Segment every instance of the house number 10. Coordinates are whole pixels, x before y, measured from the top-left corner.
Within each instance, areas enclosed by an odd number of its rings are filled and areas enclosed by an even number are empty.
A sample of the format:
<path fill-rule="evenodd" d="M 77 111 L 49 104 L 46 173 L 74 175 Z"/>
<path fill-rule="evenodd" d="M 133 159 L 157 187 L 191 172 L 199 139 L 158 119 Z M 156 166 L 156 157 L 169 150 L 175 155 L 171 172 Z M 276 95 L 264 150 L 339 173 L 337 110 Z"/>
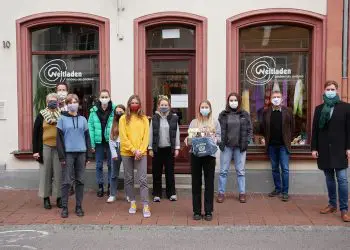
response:
<path fill-rule="evenodd" d="M 7 49 L 10 48 L 11 44 L 10 41 L 3 41 L 3 48 Z"/>

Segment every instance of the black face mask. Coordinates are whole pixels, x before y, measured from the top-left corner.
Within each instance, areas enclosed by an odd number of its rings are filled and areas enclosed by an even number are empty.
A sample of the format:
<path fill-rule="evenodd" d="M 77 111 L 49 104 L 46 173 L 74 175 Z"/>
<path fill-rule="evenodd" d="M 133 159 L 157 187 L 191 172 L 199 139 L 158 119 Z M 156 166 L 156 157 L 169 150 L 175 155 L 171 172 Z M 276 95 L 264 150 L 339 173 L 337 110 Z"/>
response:
<path fill-rule="evenodd" d="M 48 108 L 51 109 L 57 109 L 58 104 L 57 101 L 49 101 L 47 105 Z"/>

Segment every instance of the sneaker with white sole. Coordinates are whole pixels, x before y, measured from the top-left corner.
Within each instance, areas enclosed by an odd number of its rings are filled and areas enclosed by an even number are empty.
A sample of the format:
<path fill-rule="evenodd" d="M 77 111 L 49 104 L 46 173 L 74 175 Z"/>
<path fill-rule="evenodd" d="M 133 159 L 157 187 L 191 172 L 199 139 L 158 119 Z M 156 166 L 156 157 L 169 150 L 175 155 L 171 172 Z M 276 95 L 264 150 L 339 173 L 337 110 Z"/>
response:
<path fill-rule="evenodd" d="M 161 200 L 161 198 L 157 196 L 156 196 L 153 198 L 153 202 L 160 202 Z"/>
<path fill-rule="evenodd" d="M 114 196 L 109 196 L 109 197 L 106 202 L 108 203 L 112 203 L 116 201 L 116 197 Z"/>
<path fill-rule="evenodd" d="M 137 209 L 136 204 L 136 202 L 135 201 L 131 201 L 131 205 L 129 209 L 129 213 L 131 214 L 135 214 Z"/>
<path fill-rule="evenodd" d="M 177 201 L 177 195 L 173 195 L 168 199 L 171 201 Z"/>
<path fill-rule="evenodd" d="M 144 218 L 148 218 L 152 215 L 151 214 L 150 210 L 149 205 L 144 205 L 143 210 L 143 214 Z"/>
<path fill-rule="evenodd" d="M 126 197 L 126 201 L 129 203 L 130 203 L 130 199 L 127 195 Z"/>

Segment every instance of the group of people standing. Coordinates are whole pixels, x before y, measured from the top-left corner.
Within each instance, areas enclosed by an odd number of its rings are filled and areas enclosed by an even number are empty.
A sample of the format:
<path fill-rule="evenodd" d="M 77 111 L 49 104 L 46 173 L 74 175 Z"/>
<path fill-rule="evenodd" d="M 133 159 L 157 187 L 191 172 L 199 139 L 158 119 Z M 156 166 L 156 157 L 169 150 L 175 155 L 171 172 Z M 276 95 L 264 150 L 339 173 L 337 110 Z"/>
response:
<path fill-rule="evenodd" d="M 162 175 L 164 166 L 166 183 L 166 197 L 171 201 L 177 201 L 174 173 L 175 158 L 180 154 L 180 133 L 177 115 L 171 112 L 171 101 L 165 96 L 159 96 L 157 110 L 151 120 L 144 113 L 140 99 L 136 94 L 130 97 L 126 106 L 113 104 L 108 90 L 101 90 L 97 103 L 91 109 L 88 121 L 78 114 L 79 98 L 74 94 L 69 94 L 66 83 L 61 83 L 57 85 L 57 93 L 50 93 L 46 99 L 47 107 L 40 111 L 35 121 L 33 139 L 33 155 L 40 163 L 40 173 L 39 196 L 43 198 L 44 208 L 51 209 L 50 196 L 57 197 L 57 207 L 62 208 L 61 217 L 68 217 L 68 195 L 75 192 L 70 188 L 75 185 L 76 203 L 75 213 L 79 216 L 83 216 L 82 202 L 84 191 L 84 176 L 86 163 L 91 159 L 91 153 L 95 153 L 96 165 L 97 197 L 104 197 L 105 191 L 103 168 L 103 160 L 107 159 L 108 172 L 107 203 L 115 202 L 120 165 L 124 165 L 124 188 L 127 199 L 130 203 L 129 214 L 135 214 L 137 210 L 134 188 L 134 169 L 138 170 L 136 177 L 139 185 L 143 216 L 147 218 L 151 216 L 147 179 L 147 155 L 152 156 L 153 202 L 160 202 L 162 198 Z M 217 149 L 220 148 L 220 171 L 216 201 L 222 204 L 225 200 L 226 183 L 231 161 L 234 160 L 239 194 L 237 199 L 242 203 L 247 202 L 246 194 L 245 167 L 248 145 L 253 135 L 250 114 L 242 109 L 241 95 L 231 92 L 227 98 L 225 109 L 220 113 L 218 119 L 214 119 L 210 102 L 206 99 L 200 103 L 195 118 L 189 125 L 189 130 L 194 129 L 211 131 L 209 140 L 214 147 L 204 155 L 199 154 L 196 149 L 191 146 L 192 138 L 186 137 L 184 142 L 191 154 L 193 220 L 212 220 L 214 207 L 214 184 Z M 324 103 L 317 107 L 314 113 L 311 148 L 313 157 L 317 159 L 318 167 L 325 172 L 330 204 L 320 211 L 323 215 L 337 211 L 335 174 L 338 182 L 338 192 L 342 221 L 350 221 L 348 214 L 348 193 L 347 170 L 350 158 L 350 105 L 339 100 L 338 85 L 335 81 L 327 81 L 324 87 Z M 271 162 L 274 189 L 269 193 L 269 197 L 279 197 L 286 203 L 289 199 L 289 162 L 294 124 L 294 118 L 291 110 L 283 105 L 283 98 L 281 92 L 275 90 L 271 95 L 271 105 L 264 110 L 261 127 L 264 137 L 266 150 Z M 202 176 L 203 172 L 205 185 L 204 198 L 204 214 L 202 214 Z"/>

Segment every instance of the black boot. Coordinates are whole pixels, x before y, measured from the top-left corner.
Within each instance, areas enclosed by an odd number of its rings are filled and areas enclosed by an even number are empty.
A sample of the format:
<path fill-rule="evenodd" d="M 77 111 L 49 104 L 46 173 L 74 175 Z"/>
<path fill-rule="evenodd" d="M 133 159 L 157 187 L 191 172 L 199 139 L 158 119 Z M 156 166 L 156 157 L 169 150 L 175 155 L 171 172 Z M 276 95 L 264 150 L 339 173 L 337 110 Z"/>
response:
<path fill-rule="evenodd" d="M 44 199 L 44 208 L 47 209 L 51 209 L 52 207 L 50 203 L 50 199 L 51 198 L 47 197 L 45 198 Z"/>
<path fill-rule="evenodd" d="M 110 195 L 110 184 L 108 184 L 107 196 L 109 197 Z"/>
<path fill-rule="evenodd" d="M 62 205 L 62 201 L 61 197 L 58 197 L 56 201 L 56 204 L 58 208 L 62 208 L 63 206 Z"/>
<path fill-rule="evenodd" d="M 68 216 L 68 208 L 67 207 L 63 207 L 62 211 L 61 212 L 61 217 L 63 218 L 67 218 Z"/>
<path fill-rule="evenodd" d="M 76 215 L 80 217 L 84 216 L 84 212 L 81 206 L 77 206 L 75 211 Z"/>
<path fill-rule="evenodd" d="M 99 184 L 99 188 L 97 193 L 97 197 L 103 197 L 104 193 L 104 189 L 103 184 Z"/>

